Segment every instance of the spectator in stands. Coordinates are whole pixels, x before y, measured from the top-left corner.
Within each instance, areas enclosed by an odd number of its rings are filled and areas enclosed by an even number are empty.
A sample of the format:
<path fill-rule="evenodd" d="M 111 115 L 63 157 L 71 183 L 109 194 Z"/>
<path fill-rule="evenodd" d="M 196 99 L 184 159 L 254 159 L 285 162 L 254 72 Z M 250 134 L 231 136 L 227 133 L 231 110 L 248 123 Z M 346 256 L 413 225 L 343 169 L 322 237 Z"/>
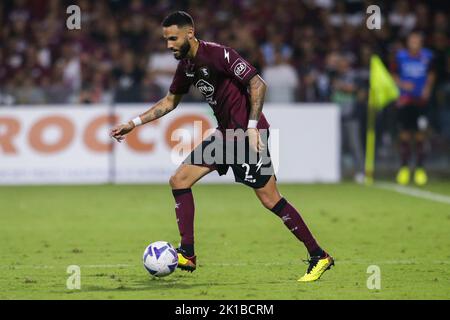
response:
<path fill-rule="evenodd" d="M 18 86 L 16 87 L 15 94 L 17 104 L 25 104 L 23 105 L 32 104 L 43 104 L 46 102 L 44 93 L 40 86 L 37 86 L 34 79 L 25 74 L 20 74 L 18 82 L 17 81 Z"/>
<path fill-rule="evenodd" d="M 297 72 L 293 66 L 287 62 L 285 58 L 284 59 L 280 50 L 276 50 L 274 53 L 274 60 L 273 64 L 266 66 L 263 70 L 263 77 L 268 85 L 265 101 L 267 102 L 288 103 L 294 103 L 296 100 L 296 94 L 298 93 L 299 83 Z"/>
<path fill-rule="evenodd" d="M 52 69 L 51 73 L 48 77 L 44 77 L 42 85 L 46 93 L 46 103 L 53 104 L 65 104 L 70 103 L 71 96 L 72 92 L 71 88 L 65 84 L 63 79 L 64 69 L 62 64 L 58 64 Z"/>
<path fill-rule="evenodd" d="M 61 65 L 63 72 L 63 82 L 66 87 L 71 91 L 71 96 L 77 95 L 81 87 L 81 69 L 80 56 L 77 51 L 74 47 L 72 43 L 66 43 L 62 45 L 62 51 L 61 58 L 56 61 L 56 65 Z M 69 101 L 74 101 L 74 97 L 70 97 Z"/>
<path fill-rule="evenodd" d="M 168 91 L 172 81 L 178 63 L 171 52 L 165 48 L 165 44 L 163 41 L 159 41 L 155 51 L 150 54 L 148 62 L 148 76 L 149 80 L 153 80 L 156 85 L 158 86 L 161 91 L 166 92 Z"/>
<path fill-rule="evenodd" d="M 114 79 L 115 94 L 114 101 L 117 102 L 142 102 L 141 93 L 141 83 L 144 76 L 144 72 L 138 66 L 134 54 L 130 51 L 126 51 L 123 55 L 122 60 L 120 65 L 112 71 Z"/>
<path fill-rule="evenodd" d="M 8 69 L 7 70 L 6 60 L 4 56 L 3 50 L 4 49 L 0 47 L 0 90 L 1 92 L 1 88 L 6 84 Z"/>
<path fill-rule="evenodd" d="M 269 28 L 269 34 L 267 42 L 262 45 L 261 49 L 264 59 L 264 63 L 267 65 L 271 65 L 275 63 L 275 52 L 280 51 L 283 58 L 286 59 L 291 59 L 293 49 L 289 44 L 284 41 L 284 37 L 282 33 L 280 33 L 272 27 L 273 28 Z"/>
<path fill-rule="evenodd" d="M 402 0 L 397 2 L 394 6 L 394 10 L 391 11 L 388 16 L 388 20 L 391 26 L 398 29 L 399 34 L 403 36 L 407 34 L 412 31 L 416 24 L 417 18 L 415 14 L 411 10 L 407 0 Z"/>
<path fill-rule="evenodd" d="M 436 108 L 436 112 L 435 116 L 436 120 L 436 125 L 440 133 L 450 142 L 450 49 L 449 38 L 446 33 L 442 32 L 440 28 L 436 28 L 436 31 L 433 36 L 433 47 L 435 54 L 435 66 L 442 66 L 436 69 L 436 95 L 434 101 L 431 106 Z M 450 150 L 450 144 L 449 146 L 449 152 Z"/>
<path fill-rule="evenodd" d="M 358 119 L 356 115 L 357 97 L 357 81 L 356 74 L 351 65 L 351 56 L 340 54 L 336 63 L 337 64 L 336 75 L 332 81 L 332 93 L 331 100 L 339 105 L 341 114 L 343 148 L 347 147 L 350 151 L 353 160 L 354 178 L 356 182 L 361 183 L 364 181 L 364 159 L 362 145 L 360 138 L 360 129 Z"/>

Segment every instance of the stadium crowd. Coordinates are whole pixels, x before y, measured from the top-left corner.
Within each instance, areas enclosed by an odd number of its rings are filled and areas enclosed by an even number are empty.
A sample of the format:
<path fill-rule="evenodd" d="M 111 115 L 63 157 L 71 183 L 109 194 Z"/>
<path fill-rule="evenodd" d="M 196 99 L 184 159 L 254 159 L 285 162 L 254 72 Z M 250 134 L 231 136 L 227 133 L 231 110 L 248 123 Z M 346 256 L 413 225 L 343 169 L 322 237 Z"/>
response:
<path fill-rule="evenodd" d="M 357 0 L 230 0 L 224 1 L 176 0 L 83 0 L 77 1 L 55 0 L 7 0 L 0 3 L 0 105 L 37 104 L 148 102 L 157 100 L 167 93 L 177 62 L 165 46 L 160 27 L 161 19 L 172 10 L 184 10 L 191 13 L 196 23 L 196 34 L 201 39 L 218 42 L 233 47 L 259 69 L 269 86 L 266 98 L 267 102 L 316 102 L 333 101 L 339 103 L 342 109 L 343 120 L 362 119 L 367 100 L 368 66 L 371 53 L 378 53 L 388 66 L 392 64 L 396 51 L 405 46 L 405 38 L 412 30 L 421 30 L 425 35 L 425 46 L 433 50 L 436 62 L 437 81 L 430 105 L 435 127 L 450 137 L 450 79 L 449 13 L 442 1 L 419 1 L 413 0 L 377 1 L 382 13 L 382 30 L 369 30 L 366 26 L 366 9 L 373 1 Z M 66 8 L 75 2 L 81 9 L 81 30 L 69 30 L 66 26 Z M 192 89 L 183 101 L 202 101 L 201 95 Z M 353 84 L 354 91 L 341 91 L 341 83 Z"/>
<path fill-rule="evenodd" d="M 66 29 L 67 7 L 74 1 L 54 0 L 15 0 L 0 2 L 0 86 L 4 103 L 29 104 L 44 103 L 147 102 L 157 99 L 166 93 L 176 62 L 166 49 L 159 26 L 163 16 L 175 9 L 184 9 L 192 14 L 196 23 L 196 31 L 199 38 L 226 44 L 235 48 L 261 71 L 269 83 L 268 101 L 286 102 L 299 101 L 328 101 L 333 99 L 333 79 L 341 68 L 354 75 L 354 81 L 360 84 L 367 80 L 369 56 L 374 52 L 379 52 L 386 61 L 391 61 L 395 51 L 403 46 L 404 37 L 415 28 L 426 32 L 426 45 L 433 49 L 442 66 L 438 68 L 438 83 L 449 81 L 449 18 L 445 11 L 437 10 L 432 1 L 411 1 L 401 0 L 380 2 L 383 18 L 382 30 L 370 30 L 365 26 L 367 17 L 365 10 L 371 1 L 295 0 L 263 1 L 259 0 L 205 1 L 134 0 L 130 1 L 106 0 L 91 1 L 87 0 L 75 1 L 81 8 L 81 30 Z M 362 93 L 355 92 L 355 99 L 364 99 Z M 194 91 L 191 99 L 198 99 Z"/>

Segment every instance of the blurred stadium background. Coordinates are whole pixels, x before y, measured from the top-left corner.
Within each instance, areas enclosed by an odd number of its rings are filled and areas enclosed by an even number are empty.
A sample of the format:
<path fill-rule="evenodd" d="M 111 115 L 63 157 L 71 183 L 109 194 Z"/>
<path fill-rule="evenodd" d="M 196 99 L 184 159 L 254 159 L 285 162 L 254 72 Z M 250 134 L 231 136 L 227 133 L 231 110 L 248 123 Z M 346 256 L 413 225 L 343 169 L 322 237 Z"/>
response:
<path fill-rule="evenodd" d="M 425 35 L 425 47 L 430 48 L 435 55 L 437 80 L 427 110 L 430 123 L 426 148 L 428 154 L 426 166 L 433 178 L 448 177 L 450 164 L 450 77 L 449 17 L 444 1 L 375 1 L 346 0 L 215 1 L 147 1 L 143 0 L 121 1 L 117 0 L 81 1 L 46 0 L 13 0 L 0 2 L 0 106 L 13 108 L 22 105 L 56 105 L 60 108 L 81 104 L 87 109 L 93 104 L 145 103 L 142 110 L 163 96 L 167 92 L 176 63 L 161 37 L 160 21 L 169 11 L 182 9 L 191 13 L 196 23 L 196 34 L 201 39 L 223 43 L 235 48 L 260 70 L 269 85 L 266 102 L 277 104 L 292 104 L 292 108 L 302 108 L 298 103 L 337 102 L 341 112 L 342 150 L 340 161 L 343 177 L 350 177 L 363 170 L 369 65 L 370 54 L 378 53 L 388 67 L 393 65 L 396 51 L 405 47 L 405 39 L 412 30 L 422 30 Z M 399 164 L 396 137 L 395 115 L 396 109 L 393 104 L 379 114 L 377 120 L 377 175 L 393 178 Z M 381 30 L 370 30 L 365 27 L 367 16 L 365 9 L 371 4 L 379 4 L 383 16 Z M 76 3 L 81 9 L 81 30 L 67 30 L 66 25 L 66 7 Z M 344 103 L 339 104 L 341 92 L 333 85 L 335 77 L 343 77 L 357 86 Z M 196 90 L 191 90 L 183 102 L 201 102 L 202 98 Z"/>

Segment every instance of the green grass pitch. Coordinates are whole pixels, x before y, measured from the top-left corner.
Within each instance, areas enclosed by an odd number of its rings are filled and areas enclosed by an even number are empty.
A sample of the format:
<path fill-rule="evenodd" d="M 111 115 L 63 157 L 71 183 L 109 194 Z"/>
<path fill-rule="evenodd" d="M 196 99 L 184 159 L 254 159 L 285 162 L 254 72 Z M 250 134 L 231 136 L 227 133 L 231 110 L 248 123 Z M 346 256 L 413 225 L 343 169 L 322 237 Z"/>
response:
<path fill-rule="evenodd" d="M 193 188 L 196 205 L 196 250 L 198 257 L 198 269 L 192 274 L 178 270 L 166 278 L 152 279 L 143 267 L 141 261 L 144 248 L 152 241 L 165 240 L 177 246 L 179 239 L 174 210 L 174 202 L 168 185 L 78 186 L 0 187 L 0 299 L 450 299 L 450 204 L 421 199 L 387 190 L 347 183 L 333 185 L 280 185 L 281 193 L 299 209 L 321 245 L 335 257 L 336 265 L 315 283 L 300 283 L 296 281 L 305 271 L 307 266 L 301 261 L 306 258 L 306 250 L 285 227 L 280 219 L 260 205 L 252 190 L 242 185 L 198 185 Z M 69 290 L 66 286 L 68 265 L 78 265 L 81 269 L 81 290 Z M 367 289 L 368 276 L 367 268 L 371 265 L 379 266 L 381 273 L 381 289 Z M 450 196 L 450 183 L 435 183 L 426 188 L 431 191 Z"/>

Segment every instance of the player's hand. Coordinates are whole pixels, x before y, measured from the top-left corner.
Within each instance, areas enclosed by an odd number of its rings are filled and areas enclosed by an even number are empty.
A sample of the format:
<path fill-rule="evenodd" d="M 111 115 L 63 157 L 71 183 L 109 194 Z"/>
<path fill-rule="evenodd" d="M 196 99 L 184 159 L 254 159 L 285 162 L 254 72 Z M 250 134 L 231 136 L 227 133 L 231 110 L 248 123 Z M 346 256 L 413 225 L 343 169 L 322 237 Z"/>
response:
<path fill-rule="evenodd" d="M 110 136 L 120 142 L 126 137 L 123 137 L 134 129 L 134 124 L 130 122 L 129 123 L 123 124 L 121 124 L 113 128 L 110 133 Z"/>
<path fill-rule="evenodd" d="M 258 129 L 254 128 L 250 128 L 246 130 L 249 138 L 249 142 L 250 148 L 254 151 L 258 153 L 263 151 L 265 147 L 264 143 L 263 143 L 259 132 Z"/>

